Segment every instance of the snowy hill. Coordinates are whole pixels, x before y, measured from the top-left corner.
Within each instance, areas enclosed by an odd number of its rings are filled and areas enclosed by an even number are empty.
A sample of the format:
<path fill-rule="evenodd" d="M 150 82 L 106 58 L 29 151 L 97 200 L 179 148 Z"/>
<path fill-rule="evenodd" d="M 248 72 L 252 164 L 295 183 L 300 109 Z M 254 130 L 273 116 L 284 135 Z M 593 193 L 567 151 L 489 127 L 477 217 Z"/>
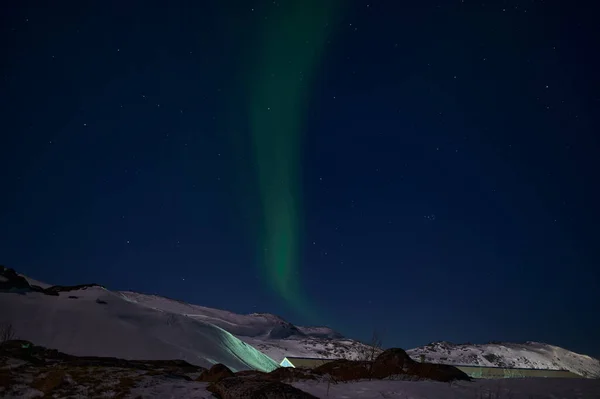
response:
<path fill-rule="evenodd" d="M 259 350 L 279 363 L 287 356 L 330 358 L 343 358 L 356 359 L 369 347 L 359 342 L 349 339 L 345 339 L 342 335 L 327 327 L 308 327 L 296 326 L 275 315 L 264 313 L 255 313 L 243 315 L 217 309 L 209 308 L 159 296 L 127 291 L 122 291 L 117 293 L 128 301 L 157 310 L 183 315 L 192 319 L 205 321 L 222 328 Z"/>
<path fill-rule="evenodd" d="M 407 351 L 408 355 L 419 361 L 421 355 L 425 355 L 425 360 L 436 363 L 520 368 L 559 369 L 564 369 L 589 378 L 600 378 L 600 361 L 589 356 L 580 354 L 552 345 L 534 342 L 518 343 L 461 344 L 457 344 L 441 341 Z"/>
<path fill-rule="evenodd" d="M 209 308 L 159 296 L 127 291 L 119 291 L 118 294 L 126 300 L 149 308 L 182 315 L 199 320 L 203 320 L 227 330 L 232 334 L 252 337 L 257 336 L 280 339 L 295 335 L 303 335 L 294 325 L 274 315 L 268 314 L 258 314 L 242 315 L 223 310 Z"/>
<path fill-rule="evenodd" d="M 95 286 L 51 295 L 22 289 L 0 292 L 0 322 L 10 322 L 14 328 L 18 338 L 75 355 L 104 356 L 132 359 L 181 359 L 207 368 L 216 363 L 222 363 L 234 370 L 255 369 L 269 371 L 277 367 L 277 363 L 265 355 L 219 327 L 201 320 L 151 309 L 127 301 L 120 294 Z"/>
<path fill-rule="evenodd" d="M 273 314 L 263 313 L 254 313 L 246 315 L 237 314 L 232 312 L 195 305 L 174 299 L 128 291 L 118 291 L 120 295 L 127 300 L 151 308 L 184 315 L 189 317 L 208 321 L 236 335 L 251 337 L 261 337 L 279 339 L 294 337 L 341 338 L 340 334 L 326 327 L 298 327 Z"/>

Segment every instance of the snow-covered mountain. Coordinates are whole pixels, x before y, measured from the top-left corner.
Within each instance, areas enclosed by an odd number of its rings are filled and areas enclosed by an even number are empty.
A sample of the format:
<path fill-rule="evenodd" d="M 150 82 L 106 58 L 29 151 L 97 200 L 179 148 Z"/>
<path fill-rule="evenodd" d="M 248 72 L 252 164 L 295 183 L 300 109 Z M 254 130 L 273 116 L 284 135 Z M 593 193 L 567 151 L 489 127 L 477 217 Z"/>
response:
<path fill-rule="evenodd" d="M 216 363 L 222 363 L 234 370 L 255 369 L 270 371 L 279 366 L 273 360 L 220 327 L 202 320 L 181 315 L 152 309 L 127 301 L 122 295 L 99 286 L 85 286 L 79 289 L 69 289 L 51 294 L 40 292 L 22 286 L 20 288 L 0 289 L 0 323 L 10 323 L 15 330 L 16 338 L 28 340 L 36 344 L 74 355 L 104 356 L 131 359 L 181 359 L 200 366 L 209 367 Z"/>
<path fill-rule="evenodd" d="M 145 359 L 181 359 L 205 367 L 219 361 L 234 369 L 255 368 L 264 370 L 273 369 L 285 356 L 359 359 L 370 349 L 367 345 L 347 338 L 327 327 L 307 327 L 297 326 L 275 315 L 265 313 L 241 314 L 192 304 L 159 296 L 127 291 L 111 291 L 99 286 L 88 286 L 75 291 L 61 292 L 59 296 L 51 296 L 38 292 L 23 294 L 3 291 L 0 282 L 0 322 L 7 321 L 12 323 L 20 337 L 50 348 L 55 348 L 67 353 Z M 423 354 L 427 361 L 450 364 L 518 367 L 529 368 L 565 369 L 586 377 L 600 377 L 600 361 L 589 356 L 578 354 L 556 346 L 532 342 L 521 344 L 508 343 L 472 344 L 457 345 L 446 342 L 439 342 L 406 351 L 418 362 Z M 50 291 L 54 287 L 27 278 L 31 284 Z"/>
<path fill-rule="evenodd" d="M 206 367 L 218 361 L 235 370 L 253 368 L 269 370 L 277 366 L 285 356 L 296 356 L 330 358 L 356 358 L 369 347 L 363 344 L 347 338 L 327 327 L 298 327 L 275 315 L 264 313 L 242 314 L 190 304 L 174 299 L 128 291 L 111 291 L 102 286 L 91 284 L 75 287 L 55 286 L 0 268 L 0 309 L 9 309 L 0 313 L 0 322 L 11 322 L 19 337 L 40 345 L 76 355 L 111 356 L 130 359 L 182 359 L 194 364 Z"/>
<path fill-rule="evenodd" d="M 600 378 L 600 361 L 587 355 L 580 354 L 552 345 L 537 342 L 515 343 L 457 344 L 441 341 L 406 351 L 408 354 L 416 360 L 420 359 L 421 355 L 425 355 L 425 360 L 430 362 L 460 365 L 474 365 L 517 368 L 560 369 L 567 370 L 588 378 Z"/>
<path fill-rule="evenodd" d="M 310 327 L 296 326 L 275 315 L 264 313 L 255 313 L 244 315 L 222 310 L 209 308 L 159 296 L 127 291 L 121 291 L 117 293 L 130 302 L 157 310 L 183 315 L 192 319 L 206 321 L 226 330 L 278 362 L 287 356 L 330 358 L 343 358 L 356 359 L 369 348 L 365 345 L 354 340 L 344 338 L 341 334 L 327 327 Z"/>
<path fill-rule="evenodd" d="M 221 310 L 208 308 L 158 296 L 129 292 L 119 292 L 123 297 L 140 304 L 165 311 L 179 313 L 194 318 L 208 321 L 230 332 L 278 362 L 287 356 L 358 359 L 368 350 L 367 346 L 357 341 L 345 338 L 340 334 L 326 327 L 307 327 L 295 326 L 275 315 L 259 313 L 241 315 Z M 551 369 L 565 369 L 586 377 L 600 377 L 600 360 L 576 353 L 559 347 L 541 343 L 531 342 L 520 344 L 513 343 L 467 344 L 457 345 L 442 341 L 406 351 L 414 360 L 419 361 L 423 353 L 426 360 L 437 363 L 507 367 Z"/>

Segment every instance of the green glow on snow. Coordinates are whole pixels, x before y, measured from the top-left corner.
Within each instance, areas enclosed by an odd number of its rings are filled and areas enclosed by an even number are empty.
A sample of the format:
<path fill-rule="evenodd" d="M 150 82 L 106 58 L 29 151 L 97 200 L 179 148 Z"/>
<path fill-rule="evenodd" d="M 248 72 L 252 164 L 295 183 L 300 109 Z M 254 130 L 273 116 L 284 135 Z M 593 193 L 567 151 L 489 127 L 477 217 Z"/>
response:
<path fill-rule="evenodd" d="M 262 257 L 261 263 L 270 285 L 282 297 L 295 309 L 305 314 L 310 314 L 310 308 L 302 296 L 298 270 L 299 256 L 298 246 L 302 236 L 301 165 L 303 122 L 307 111 L 309 90 L 315 68 L 319 64 L 327 38 L 328 26 L 334 10 L 334 2 L 327 0 L 304 0 L 278 3 L 265 21 L 257 53 L 257 62 L 250 74 L 248 106 L 252 143 L 258 170 L 258 180 L 262 209 L 262 226 L 259 249 Z"/>

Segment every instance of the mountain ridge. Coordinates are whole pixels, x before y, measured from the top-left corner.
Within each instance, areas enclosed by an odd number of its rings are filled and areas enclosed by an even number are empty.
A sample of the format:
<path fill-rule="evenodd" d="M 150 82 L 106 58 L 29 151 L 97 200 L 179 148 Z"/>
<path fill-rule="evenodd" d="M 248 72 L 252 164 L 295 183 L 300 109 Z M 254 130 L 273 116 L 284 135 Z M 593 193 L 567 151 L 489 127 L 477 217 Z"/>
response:
<path fill-rule="evenodd" d="M 150 318 L 150 323 L 169 337 L 169 345 L 177 345 L 178 336 L 176 332 L 163 330 L 161 323 L 180 324 L 193 331 L 217 328 L 219 332 L 210 332 L 208 336 L 222 341 L 221 335 L 230 336 L 223 341 L 240 342 L 234 345 L 234 352 L 239 349 L 248 357 L 258 356 L 251 351 L 256 350 L 273 362 L 269 367 L 279 363 L 286 357 L 341 358 L 361 360 L 370 349 L 368 345 L 346 337 L 328 327 L 312 326 L 297 326 L 276 315 L 265 313 L 238 314 L 234 312 L 191 304 L 181 300 L 132 291 L 111 291 L 97 284 L 74 286 L 52 286 L 24 277 L 27 281 L 36 281 L 38 287 L 46 286 L 42 291 L 34 294 L 54 297 L 69 292 L 69 296 L 80 296 L 79 292 L 87 292 L 100 297 L 100 289 L 112 302 L 116 298 L 135 307 L 124 313 L 145 315 Z M 417 362 L 423 356 L 426 361 L 449 364 L 477 365 L 494 367 L 565 369 L 590 378 L 600 378 L 600 361 L 590 356 L 577 353 L 553 345 L 530 341 L 523 343 L 514 343 L 493 341 L 486 344 L 456 344 L 446 341 L 439 341 L 406 351 Z M 176 356 L 187 353 L 182 360 L 205 366 L 208 362 L 193 361 L 196 355 L 183 351 L 166 351 Z M 0 270 L 0 287 L 8 287 L 1 277 L 7 275 L 6 268 Z M 42 298 L 37 306 L 48 306 Z M 56 349 L 64 350 L 64 342 Z M 47 346 L 49 340 L 38 342 Z M 198 348 L 187 350 L 196 353 Z M 216 359 L 209 358 L 209 365 Z M 237 363 L 232 368 L 240 367 Z M 252 350 L 242 346 L 248 345 Z M 8 291 L 0 289 L 0 293 Z M 14 274 L 7 273 L 14 278 Z"/>

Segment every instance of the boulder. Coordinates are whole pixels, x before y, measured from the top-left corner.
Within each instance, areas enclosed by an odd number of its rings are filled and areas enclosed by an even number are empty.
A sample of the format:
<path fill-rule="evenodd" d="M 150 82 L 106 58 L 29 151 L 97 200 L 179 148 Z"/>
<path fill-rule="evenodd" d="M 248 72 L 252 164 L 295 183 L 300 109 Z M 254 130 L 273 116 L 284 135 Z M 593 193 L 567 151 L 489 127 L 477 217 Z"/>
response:
<path fill-rule="evenodd" d="M 292 386 L 281 382 L 239 377 L 230 377 L 211 384 L 206 389 L 222 399 L 279 399 L 283 398 L 290 399 L 317 399 L 316 397 Z"/>
<path fill-rule="evenodd" d="M 196 381 L 207 382 L 217 382 L 225 378 L 232 377 L 235 375 L 227 366 L 219 363 L 214 365 L 210 369 L 202 371 Z"/>
<path fill-rule="evenodd" d="M 416 363 L 402 348 L 391 348 L 382 352 L 375 360 L 372 367 L 372 376 L 379 379 L 388 377 L 392 375 L 400 374 L 404 374 L 410 367 Z"/>

